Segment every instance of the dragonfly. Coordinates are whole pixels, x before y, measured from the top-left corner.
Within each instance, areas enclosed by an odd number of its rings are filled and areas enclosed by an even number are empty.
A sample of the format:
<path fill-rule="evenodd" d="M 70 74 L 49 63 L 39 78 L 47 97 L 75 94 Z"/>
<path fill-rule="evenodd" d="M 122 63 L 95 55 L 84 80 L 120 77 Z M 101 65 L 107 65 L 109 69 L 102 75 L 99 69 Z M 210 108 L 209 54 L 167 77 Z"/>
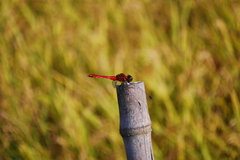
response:
<path fill-rule="evenodd" d="M 114 82 L 118 81 L 121 82 L 122 85 L 130 83 L 133 79 L 134 78 L 130 75 L 127 75 L 123 73 L 121 73 L 115 76 L 106 76 L 102 75 L 90 74 L 86 76 L 96 78 L 101 78 L 113 80 L 113 84 L 114 88 L 116 86 L 116 82 L 115 84 Z M 140 102 L 138 102 L 140 106 L 141 106 Z M 152 99 L 150 95 L 149 97 Z M 134 98 L 136 99 L 135 96 Z"/>
<path fill-rule="evenodd" d="M 109 79 L 114 81 L 118 81 L 122 83 L 122 84 L 129 83 L 133 80 L 133 77 L 131 75 L 127 75 L 123 73 L 121 73 L 115 76 L 107 76 L 92 74 L 88 75 L 88 77 L 98 78 L 102 78 Z"/>

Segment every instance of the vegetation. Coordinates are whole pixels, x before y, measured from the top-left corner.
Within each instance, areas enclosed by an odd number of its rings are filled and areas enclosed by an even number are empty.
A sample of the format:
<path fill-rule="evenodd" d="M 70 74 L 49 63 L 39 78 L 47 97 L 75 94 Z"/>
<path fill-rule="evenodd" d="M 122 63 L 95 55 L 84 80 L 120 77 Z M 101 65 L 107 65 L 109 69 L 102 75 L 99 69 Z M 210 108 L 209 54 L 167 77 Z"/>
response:
<path fill-rule="evenodd" d="M 79 1 L 69 0 L 53 1 L 39 0 L 1 0 L 0 5 L 0 141 L 0 156 L 2 160 L 100 160 L 122 160 L 126 159 L 122 140 L 119 131 L 119 117 L 116 93 L 109 80 L 88 78 L 87 74 L 115 75 L 122 72 L 133 75 L 135 81 L 143 81 L 148 92 L 153 98 L 149 105 L 149 110 L 152 122 L 152 139 L 155 159 L 174 160 L 193 159 L 191 160 L 240 159 L 240 81 L 240 2 L 236 0 L 204 0 L 194 1 L 188 0 L 182 1 L 138 0 L 122 0 L 99 1 L 87 0 Z"/>

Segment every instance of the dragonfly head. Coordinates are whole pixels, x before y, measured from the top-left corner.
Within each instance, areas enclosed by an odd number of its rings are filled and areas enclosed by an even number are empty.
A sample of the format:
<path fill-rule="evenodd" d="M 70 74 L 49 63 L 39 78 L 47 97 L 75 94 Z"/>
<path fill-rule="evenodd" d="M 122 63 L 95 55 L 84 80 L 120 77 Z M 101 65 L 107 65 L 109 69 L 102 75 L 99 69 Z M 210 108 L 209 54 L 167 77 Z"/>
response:
<path fill-rule="evenodd" d="M 126 80 L 128 83 L 132 81 L 133 79 L 134 78 L 130 75 L 127 75 L 127 79 Z"/>

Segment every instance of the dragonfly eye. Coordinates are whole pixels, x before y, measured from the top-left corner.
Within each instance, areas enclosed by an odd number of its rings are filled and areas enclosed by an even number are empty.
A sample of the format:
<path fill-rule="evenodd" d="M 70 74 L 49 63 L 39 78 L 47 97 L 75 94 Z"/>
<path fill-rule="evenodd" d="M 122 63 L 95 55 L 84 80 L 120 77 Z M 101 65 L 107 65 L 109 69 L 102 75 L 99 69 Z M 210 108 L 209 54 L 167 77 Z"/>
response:
<path fill-rule="evenodd" d="M 126 80 L 128 83 L 132 81 L 133 79 L 134 78 L 130 75 L 127 75 L 127 79 Z"/>

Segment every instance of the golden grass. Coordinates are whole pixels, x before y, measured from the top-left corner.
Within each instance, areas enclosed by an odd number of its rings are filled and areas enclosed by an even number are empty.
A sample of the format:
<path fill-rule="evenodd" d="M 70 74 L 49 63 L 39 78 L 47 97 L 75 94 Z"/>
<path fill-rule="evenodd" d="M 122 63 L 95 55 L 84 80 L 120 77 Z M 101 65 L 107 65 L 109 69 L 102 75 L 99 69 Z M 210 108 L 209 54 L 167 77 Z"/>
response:
<path fill-rule="evenodd" d="M 240 65 L 240 21 L 239 17 L 240 5 L 238 1 L 231 0 L 209 1 L 205 0 L 195 1 L 116 1 L 54 1 L 13 0 L 1 2 L 0 17 L 0 74 L 0 123 L 1 127 L 0 138 L 0 154 L 2 160 L 31 160 L 42 159 L 46 160 L 81 159 L 93 160 L 98 159 L 121 160 L 126 159 L 122 141 L 119 131 L 119 123 L 116 93 L 109 80 L 87 78 L 86 75 L 91 73 L 107 75 L 114 75 L 122 72 L 133 75 L 135 81 L 141 81 L 145 82 L 146 89 L 153 98 L 149 106 L 149 110 L 152 121 L 152 139 L 155 159 L 175 160 L 194 159 L 239 159 L 240 121 L 239 99 L 240 95 L 239 71 Z"/>

